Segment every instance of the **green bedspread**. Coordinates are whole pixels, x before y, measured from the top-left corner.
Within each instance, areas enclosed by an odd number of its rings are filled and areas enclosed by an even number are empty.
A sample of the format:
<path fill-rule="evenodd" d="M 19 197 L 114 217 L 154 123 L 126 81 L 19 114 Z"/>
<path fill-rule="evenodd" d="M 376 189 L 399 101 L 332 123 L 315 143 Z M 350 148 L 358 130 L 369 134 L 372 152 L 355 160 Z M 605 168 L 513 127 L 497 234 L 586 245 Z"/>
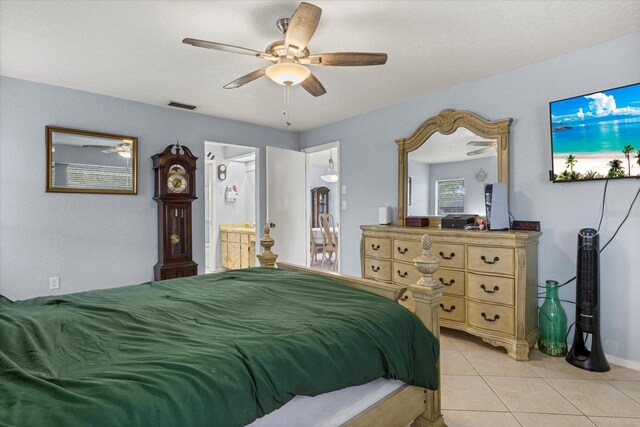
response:
<path fill-rule="evenodd" d="M 384 298 L 340 285 L 330 280 L 307 274 L 257 268 L 131 286 L 13 302 L 0 298 L 0 426 L 242 426 L 283 405 L 297 394 L 310 396 L 386 377 L 433 389 L 437 387 L 438 342 L 412 313 Z"/>

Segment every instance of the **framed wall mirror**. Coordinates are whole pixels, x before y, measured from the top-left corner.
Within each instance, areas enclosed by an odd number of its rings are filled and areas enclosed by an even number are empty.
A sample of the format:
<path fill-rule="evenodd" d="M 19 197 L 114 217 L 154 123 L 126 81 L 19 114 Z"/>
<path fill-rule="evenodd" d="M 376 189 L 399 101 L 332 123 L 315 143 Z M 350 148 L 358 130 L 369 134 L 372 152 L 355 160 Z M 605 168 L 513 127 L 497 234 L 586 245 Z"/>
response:
<path fill-rule="evenodd" d="M 487 120 L 471 112 L 447 109 L 423 122 L 410 137 L 396 140 L 398 147 L 398 217 L 395 224 L 404 225 L 406 216 L 421 216 L 438 217 L 454 213 L 476 214 L 485 215 L 484 197 L 484 185 L 493 182 L 509 183 L 509 130 L 512 118 L 493 121 Z"/>
<path fill-rule="evenodd" d="M 137 138 L 135 137 L 64 128 L 51 126 L 46 126 L 46 192 L 53 192 L 124 194 L 137 195 Z"/>

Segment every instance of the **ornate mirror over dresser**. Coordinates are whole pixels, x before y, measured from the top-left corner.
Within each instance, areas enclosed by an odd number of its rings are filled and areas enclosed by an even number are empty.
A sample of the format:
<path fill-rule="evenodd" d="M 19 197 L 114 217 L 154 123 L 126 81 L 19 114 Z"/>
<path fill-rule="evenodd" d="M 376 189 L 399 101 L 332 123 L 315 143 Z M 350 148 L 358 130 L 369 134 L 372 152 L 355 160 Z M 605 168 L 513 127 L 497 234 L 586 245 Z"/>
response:
<path fill-rule="evenodd" d="M 440 267 L 434 278 L 444 289 L 440 312 L 440 326 L 461 330 L 480 337 L 491 345 L 505 347 L 509 355 L 516 360 L 528 360 L 528 352 L 538 339 L 537 316 L 537 250 L 540 232 L 512 231 L 486 231 L 440 228 L 438 213 L 484 213 L 484 181 L 509 183 L 509 130 L 511 119 L 490 121 L 470 112 L 447 109 L 423 122 L 410 137 L 396 140 L 398 147 L 398 218 L 395 225 L 362 225 L 361 254 L 362 277 L 407 286 L 415 284 L 420 278 L 412 260 L 421 254 L 420 237 L 427 232 L 432 239 L 431 254 L 439 259 Z M 429 216 L 431 227 L 405 227 L 405 217 L 409 215 Z M 453 194 L 463 198 L 448 197 Z"/>

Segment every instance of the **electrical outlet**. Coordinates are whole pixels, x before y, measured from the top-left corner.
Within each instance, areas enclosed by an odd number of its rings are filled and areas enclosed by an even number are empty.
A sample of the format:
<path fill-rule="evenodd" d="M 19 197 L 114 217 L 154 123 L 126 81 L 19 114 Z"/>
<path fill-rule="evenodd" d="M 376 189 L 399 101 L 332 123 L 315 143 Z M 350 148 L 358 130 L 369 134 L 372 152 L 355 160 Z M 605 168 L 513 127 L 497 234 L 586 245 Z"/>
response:
<path fill-rule="evenodd" d="M 347 193 L 347 187 L 346 185 L 342 185 L 342 187 L 341 191 L 343 195 L 346 195 Z"/>
<path fill-rule="evenodd" d="M 341 206 L 342 210 L 346 210 L 347 208 L 347 203 L 346 201 L 342 201 Z"/>
<path fill-rule="evenodd" d="M 59 289 L 60 285 L 60 278 L 57 276 L 53 277 L 50 277 L 49 280 L 49 289 L 51 290 L 55 289 Z"/>

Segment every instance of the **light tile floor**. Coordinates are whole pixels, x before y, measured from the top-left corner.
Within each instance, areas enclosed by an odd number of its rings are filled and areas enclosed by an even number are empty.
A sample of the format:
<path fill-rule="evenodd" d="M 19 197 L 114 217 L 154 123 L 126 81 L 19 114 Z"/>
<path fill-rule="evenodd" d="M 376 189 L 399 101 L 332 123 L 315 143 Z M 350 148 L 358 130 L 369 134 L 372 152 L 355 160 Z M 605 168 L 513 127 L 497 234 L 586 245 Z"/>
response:
<path fill-rule="evenodd" d="M 575 426 L 624 427 L 631 426 L 640 427 L 640 372 L 613 365 L 611 371 L 604 373 L 594 373 L 571 366 L 562 358 L 548 356 L 535 349 L 531 350 L 529 362 L 517 362 L 507 356 L 506 350 L 494 347 L 466 333 L 442 328 L 441 334 L 442 407 L 445 421 L 449 427 L 485 427 L 518 426 L 531 427 L 545 426 L 571 427 Z"/>

